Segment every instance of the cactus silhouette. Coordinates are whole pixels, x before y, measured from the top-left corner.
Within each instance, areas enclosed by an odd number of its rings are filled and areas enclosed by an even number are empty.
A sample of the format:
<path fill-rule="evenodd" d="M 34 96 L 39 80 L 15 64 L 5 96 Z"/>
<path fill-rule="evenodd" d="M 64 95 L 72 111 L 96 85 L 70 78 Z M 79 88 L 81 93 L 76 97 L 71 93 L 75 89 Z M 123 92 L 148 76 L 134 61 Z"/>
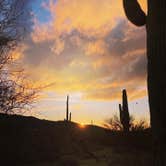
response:
<path fill-rule="evenodd" d="M 69 121 L 69 96 L 67 95 L 66 108 L 66 121 Z"/>
<path fill-rule="evenodd" d="M 69 118 L 70 123 L 71 121 L 71 115 L 72 115 L 70 111 Z"/>
<path fill-rule="evenodd" d="M 123 127 L 124 132 L 129 132 L 130 126 L 130 117 L 128 108 L 128 104 L 127 93 L 125 89 L 122 91 L 122 104 L 123 105 L 119 104 L 120 120 Z"/>
<path fill-rule="evenodd" d="M 147 17 L 142 10 L 137 0 L 123 0 L 124 9 L 127 17 L 132 23 L 138 26 L 146 25 L 147 33 L 147 48 L 148 70 L 148 90 L 150 110 L 151 119 L 151 123 L 153 139 L 153 147 L 154 153 L 153 162 L 153 166 L 166 166 L 166 142 L 165 144 L 166 136 L 166 124 L 165 120 L 166 114 L 166 109 L 165 105 L 166 101 L 166 79 L 165 75 L 166 71 L 166 23 L 165 15 L 166 7 L 166 0 L 147 0 L 148 4 L 148 12 Z"/>

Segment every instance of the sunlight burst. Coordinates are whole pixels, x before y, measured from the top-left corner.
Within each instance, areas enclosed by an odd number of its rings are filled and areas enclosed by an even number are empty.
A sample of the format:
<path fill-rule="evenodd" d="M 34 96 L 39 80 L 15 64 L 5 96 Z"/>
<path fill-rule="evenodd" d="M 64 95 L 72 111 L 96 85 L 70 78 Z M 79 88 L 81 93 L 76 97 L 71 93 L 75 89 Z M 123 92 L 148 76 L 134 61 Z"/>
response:
<path fill-rule="evenodd" d="M 83 123 L 80 123 L 79 126 L 82 130 L 83 129 L 87 126 Z"/>

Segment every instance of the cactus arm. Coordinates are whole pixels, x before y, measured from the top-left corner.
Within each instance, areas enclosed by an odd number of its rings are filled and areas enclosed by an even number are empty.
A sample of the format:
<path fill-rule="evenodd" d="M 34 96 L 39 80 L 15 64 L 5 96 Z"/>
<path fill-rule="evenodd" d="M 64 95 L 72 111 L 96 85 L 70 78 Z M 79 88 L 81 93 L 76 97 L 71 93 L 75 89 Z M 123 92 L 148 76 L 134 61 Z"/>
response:
<path fill-rule="evenodd" d="M 123 4 L 125 12 L 125 13 L 127 17 L 134 25 L 138 26 L 142 26 L 146 24 L 146 15 L 141 8 L 138 2 L 136 1 L 138 0 L 123 0 Z"/>
<path fill-rule="evenodd" d="M 70 123 L 71 121 L 71 113 L 70 111 L 69 118 Z"/>

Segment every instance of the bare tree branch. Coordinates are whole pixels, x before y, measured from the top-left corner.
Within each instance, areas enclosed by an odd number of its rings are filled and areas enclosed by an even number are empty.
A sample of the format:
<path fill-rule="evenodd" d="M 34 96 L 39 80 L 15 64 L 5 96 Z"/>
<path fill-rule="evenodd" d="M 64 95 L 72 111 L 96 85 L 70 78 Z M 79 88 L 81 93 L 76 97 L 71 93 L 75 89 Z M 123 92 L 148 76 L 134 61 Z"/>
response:
<path fill-rule="evenodd" d="M 34 86 L 26 77 L 24 70 L 20 69 L 15 71 L 10 68 L 15 62 L 12 52 L 16 47 L 21 40 L 25 35 L 28 27 L 26 22 L 28 17 L 29 12 L 27 9 L 27 3 L 31 1 L 27 0 L 0 0 L 0 112 L 7 113 L 7 114 L 14 113 L 19 113 L 23 114 L 25 110 L 31 109 L 32 104 L 36 101 L 39 91 L 42 89 Z"/>

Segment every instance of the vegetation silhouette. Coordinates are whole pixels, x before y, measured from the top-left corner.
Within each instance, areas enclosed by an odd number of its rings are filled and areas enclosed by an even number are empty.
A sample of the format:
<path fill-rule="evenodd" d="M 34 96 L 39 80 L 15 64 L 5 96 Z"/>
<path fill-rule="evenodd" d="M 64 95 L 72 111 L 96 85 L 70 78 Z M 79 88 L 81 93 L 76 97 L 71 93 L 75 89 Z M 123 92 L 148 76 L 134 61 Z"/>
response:
<path fill-rule="evenodd" d="M 70 123 L 72 119 L 72 113 L 70 111 L 69 118 Z"/>
<path fill-rule="evenodd" d="M 165 57 L 166 51 L 166 19 L 164 19 L 165 15 L 166 7 L 166 0 L 147 0 L 148 6 L 148 12 L 147 16 L 142 10 L 137 0 L 123 0 L 124 8 L 126 15 L 131 22 L 137 26 L 141 26 L 146 25 L 147 35 L 147 48 L 148 70 L 148 88 L 149 100 L 151 120 L 151 124 L 153 136 L 153 149 L 154 153 L 153 162 L 153 166 L 166 166 L 166 146 L 165 142 L 166 138 L 166 125 L 165 121 L 166 111 L 165 105 L 166 99 L 166 80 L 165 76 L 166 70 L 166 55 Z"/>
<path fill-rule="evenodd" d="M 112 131 L 105 128 L 100 127 L 93 125 L 88 125 L 83 129 L 79 127 L 80 124 L 75 123 L 71 122 L 61 121 L 54 122 L 52 121 L 42 120 L 32 117 L 26 117 L 18 115 L 12 115 L 0 114 L 0 126 L 1 136 L 0 147 L 1 165 L 29 165 L 34 166 L 41 165 L 45 163 L 50 166 L 62 166 L 67 164 L 90 165 L 106 165 L 110 164 L 115 165 L 131 165 L 135 163 L 136 166 L 143 166 L 145 165 L 150 166 L 151 156 L 150 154 L 151 150 L 151 142 L 149 141 L 151 137 L 151 133 L 149 129 L 141 131 L 133 131 L 126 134 L 124 132 L 116 131 Z"/>
<path fill-rule="evenodd" d="M 122 106 L 120 103 L 119 105 L 120 119 L 121 123 L 123 126 L 123 131 L 125 132 L 129 132 L 130 128 L 130 118 L 128 106 L 128 103 L 127 92 L 125 88 L 122 92 Z"/>
<path fill-rule="evenodd" d="M 69 121 L 70 117 L 69 112 L 69 95 L 67 95 L 66 106 L 66 119 L 64 120 Z"/>
<path fill-rule="evenodd" d="M 134 116 L 130 115 L 128 107 L 128 102 L 127 91 L 128 90 L 124 89 L 122 91 L 122 101 L 123 105 L 119 104 L 119 117 L 115 114 L 112 118 L 105 120 L 105 123 L 103 125 L 107 128 L 114 131 L 124 131 L 127 135 L 129 131 L 143 131 L 150 127 L 148 125 L 146 121 L 142 119 L 138 121 L 135 120 Z"/>
<path fill-rule="evenodd" d="M 115 114 L 114 116 L 109 119 L 106 119 L 104 125 L 103 123 L 104 127 L 105 127 L 113 131 L 124 131 L 123 128 L 123 126 L 119 117 Z M 150 127 L 149 126 L 146 121 L 147 120 L 142 119 L 138 120 L 134 120 L 136 119 L 132 116 L 130 116 L 130 130 L 128 130 L 132 132 L 135 131 L 141 131 L 141 132 L 146 130 Z"/>
<path fill-rule="evenodd" d="M 40 88 L 35 86 L 28 80 L 26 75 L 22 67 L 18 67 L 18 63 L 14 62 L 16 61 L 15 54 L 11 53 L 16 49 L 16 47 L 26 34 L 28 30 L 27 23 L 27 19 L 30 15 L 28 7 L 28 1 L 24 0 L 4 0 L 0 2 L 0 112 L 8 114 L 15 113 L 19 113 L 24 114 L 25 110 L 31 108 L 31 107 L 38 95 Z M 13 69 L 13 66 L 17 66 L 16 69 Z"/>

